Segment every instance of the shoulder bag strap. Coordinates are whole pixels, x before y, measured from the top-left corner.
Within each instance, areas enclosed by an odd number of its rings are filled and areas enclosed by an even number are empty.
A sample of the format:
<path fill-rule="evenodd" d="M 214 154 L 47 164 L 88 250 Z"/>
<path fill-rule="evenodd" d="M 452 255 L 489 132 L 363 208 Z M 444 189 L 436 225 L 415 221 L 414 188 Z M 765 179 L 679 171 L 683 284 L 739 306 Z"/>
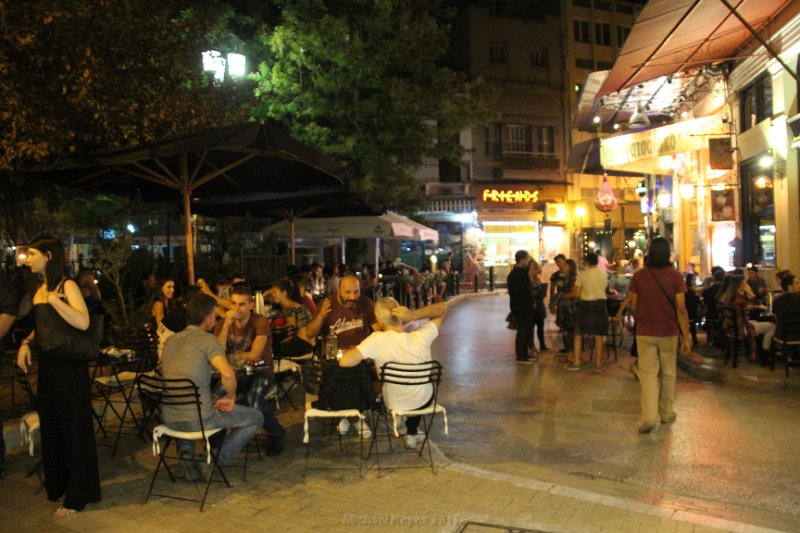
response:
<path fill-rule="evenodd" d="M 651 268 L 647 266 L 647 269 L 654 278 L 665 297 L 668 301 L 673 310 L 673 311 L 677 312 L 676 303 L 670 298 L 668 294 Z"/>

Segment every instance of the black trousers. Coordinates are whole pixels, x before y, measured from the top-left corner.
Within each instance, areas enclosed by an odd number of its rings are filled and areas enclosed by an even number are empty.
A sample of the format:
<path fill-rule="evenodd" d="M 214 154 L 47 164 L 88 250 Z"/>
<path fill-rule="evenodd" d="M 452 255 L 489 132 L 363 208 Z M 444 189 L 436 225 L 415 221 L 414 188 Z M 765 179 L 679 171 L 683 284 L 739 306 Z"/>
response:
<path fill-rule="evenodd" d="M 546 313 L 542 304 L 542 309 L 536 311 L 533 318 L 533 324 L 532 326 L 539 341 L 539 349 L 542 350 L 546 347 L 544 327 Z M 533 348 L 533 335 L 532 333 L 529 348 Z"/>
<path fill-rule="evenodd" d="M 39 359 L 38 408 L 46 491 L 49 500 L 54 501 L 64 496 L 63 507 L 80 511 L 89 503 L 99 502 L 101 498 L 97 453 L 92 416 L 91 387 L 87 363 L 65 359 L 55 354 L 44 354 Z"/>
<path fill-rule="evenodd" d="M 421 416 L 410 416 L 406 418 L 406 423 L 405 423 L 408 436 L 409 435 L 416 435 L 418 431 L 418 427 L 421 420 Z M 426 403 L 415 409 L 422 409 L 427 407 L 431 405 L 433 401 L 433 395 Z"/>
<path fill-rule="evenodd" d="M 519 360 L 528 358 L 528 348 L 533 344 L 533 337 L 534 315 L 514 315 L 517 323 L 517 329 L 515 343 L 516 358 Z"/>

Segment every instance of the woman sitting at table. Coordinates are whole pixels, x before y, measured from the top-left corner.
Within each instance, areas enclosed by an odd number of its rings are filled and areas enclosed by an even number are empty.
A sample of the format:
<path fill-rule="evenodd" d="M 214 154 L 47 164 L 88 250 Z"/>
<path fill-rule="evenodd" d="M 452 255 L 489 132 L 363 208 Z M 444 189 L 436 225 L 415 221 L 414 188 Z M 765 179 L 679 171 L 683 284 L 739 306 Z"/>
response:
<path fill-rule="evenodd" d="M 313 346 L 309 339 L 303 338 L 300 330 L 311 321 L 312 316 L 308 308 L 300 303 L 301 298 L 297 286 L 288 279 L 281 279 L 271 285 L 268 292 L 272 301 L 280 306 L 285 319 L 286 334 L 282 338 L 273 331 L 274 339 L 279 342 L 274 342 L 273 350 L 278 357 L 297 357 L 313 351 Z"/>
<path fill-rule="evenodd" d="M 169 278 L 159 279 L 159 286 L 158 293 L 155 295 L 151 304 L 151 314 L 154 318 L 157 328 L 162 327 L 162 323 L 164 316 L 174 308 L 175 304 L 175 281 Z"/>
<path fill-rule="evenodd" d="M 733 274 L 730 278 L 729 285 L 722 298 L 722 302 L 723 306 L 733 308 L 736 319 L 736 327 L 740 333 L 743 332 L 746 334 L 748 350 L 748 357 L 751 362 L 757 361 L 758 356 L 757 351 L 756 338 L 758 334 L 754 325 L 747 318 L 747 305 L 750 305 L 755 300 L 755 296 L 746 279 L 743 274 Z"/>
<path fill-rule="evenodd" d="M 316 305 L 313 299 L 312 292 L 312 281 L 306 276 L 300 274 L 291 278 L 293 284 L 297 287 L 300 298 L 300 302 L 307 308 L 312 315 L 316 312 Z"/>

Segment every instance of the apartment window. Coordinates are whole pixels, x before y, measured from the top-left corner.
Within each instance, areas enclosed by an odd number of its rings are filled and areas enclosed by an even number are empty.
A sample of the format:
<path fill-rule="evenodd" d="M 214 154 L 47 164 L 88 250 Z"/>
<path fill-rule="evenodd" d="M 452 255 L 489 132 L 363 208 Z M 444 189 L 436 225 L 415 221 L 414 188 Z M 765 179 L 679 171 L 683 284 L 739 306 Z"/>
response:
<path fill-rule="evenodd" d="M 624 26 L 616 26 L 616 33 L 617 47 L 621 48 L 624 44 L 628 37 L 630 33 L 631 28 Z"/>
<path fill-rule="evenodd" d="M 595 44 L 607 46 L 611 46 L 611 28 L 610 24 L 606 23 L 594 23 L 595 40 Z"/>
<path fill-rule="evenodd" d="M 739 92 L 740 108 L 740 123 L 742 132 L 747 130 L 764 120 L 771 117 L 772 113 L 772 93 L 771 78 L 768 73 L 762 75 L 753 83 L 744 88 Z"/>
<path fill-rule="evenodd" d="M 594 69 L 594 62 L 590 59 L 576 58 L 575 62 L 576 68 L 592 70 Z"/>
<path fill-rule="evenodd" d="M 502 129 L 500 123 L 490 123 L 485 129 L 485 150 L 487 155 L 493 155 L 498 156 L 502 154 L 502 142 L 501 133 Z"/>
<path fill-rule="evenodd" d="M 547 47 L 533 47 L 531 50 L 531 66 L 540 67 L 548 67 L 549 64 L 547 51 Z"/>
<path fill-rule="evenodd" d="M 589 0 L 573 0 L 572 4 L 575 6 L 582 7 L 590 7 L 590 3 Z"/>
<path fill-rule="evenodd" d="M 527 125 L 507 124 L 505 130 L 505 142 L 503 147 L 504 153 L 513 154 L 529 154 L 532 152 L 531 131 L 531 126 Z"/>
<path fill-rule="evenodd" d="M 579 20 L 575 19 L 577 20 L 573 20 L 573 24 L 574 38 L 575 42 L 590 43 L 589 26 L 588 21 L 584 20 Z"/>
<path fill-rule="evenodd" d="M 610 70 L 614 67 L 612 62 L 602 61 L 598 61 L 597 64 L 597 69 L 600 70 Z"/>
<path fill-rule="evenodd" d="M 595 1 L 594 6 L 596 10 L 609 11 L 611 11 L 611 3 L 607 2 L 599 1 Z"/>
<path fill-rule="evenodd" d="M 491 42 L 489 48 L 489 57 L 491 63 L 497 63 L 508 64 L 508 47 L 506 42 Z"/>
<path fill-rule="evenodd" d="M 538 126 L 535 128 L 537 151 L 540 154 L 546 154 L 551 155 L 555 154 L 554 135 L 554 128 L 550 126 Z"/>

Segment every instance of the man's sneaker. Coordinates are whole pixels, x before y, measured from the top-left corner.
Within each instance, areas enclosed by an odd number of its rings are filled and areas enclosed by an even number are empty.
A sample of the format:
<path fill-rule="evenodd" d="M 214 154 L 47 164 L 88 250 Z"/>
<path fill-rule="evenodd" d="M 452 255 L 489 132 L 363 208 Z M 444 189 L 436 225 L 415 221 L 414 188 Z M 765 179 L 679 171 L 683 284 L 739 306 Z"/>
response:
<path fill-rule="evenodd" d="M 406 435 L 404 438 L 404 443 L 407 448 L 412 449 L 416 449 L 424 440 L 425 436 L 417 434 L 418 435 Z"/>
<path fill-rule="evenodd" d="M 576 372 L 581 370 L 581 365 L 573 363 L 574 362 L 569 362 L 561 367 L 565 370 L 572 371 Z"/>
<path fill-rule="evenodd" d="M 373 436 L 371 430 L 366 422 L 360 419 L 358 424 L 357 429 L 363 439 L 369 439 Z"/>
<path fill-rule="evenodd" d="M 345 435 L 348 433 L 350 426 L 349 420 L 345 418 L 342 418 L 337 426 L 338 430 L 341 435 Z"/>
<path fill-rule="evenodd" d="M 187 481 L 204 481 L 205 479 L 201 471 L 197 462 L 195 463 L 193 451 L 184 449 L 186 450 L 180 450 L 179 455 L 184 471 L 184 476 Z"/>
<path fill-rule="evenodd" d="M 532 358 L 528 357 L 529 358 L 521 358 L 523 359 L 517 358 L 516 361 L 519 364 L 524 364 L 528 365 L 533 364 L 533 362 Z"/>
<path fill-rule="evenodd" d="M 661 418 L 661 423 L 664 424 L 668 424 L 674 422 L 676 419 L 676 413 L 673 411 L 671 414 Z"/>

